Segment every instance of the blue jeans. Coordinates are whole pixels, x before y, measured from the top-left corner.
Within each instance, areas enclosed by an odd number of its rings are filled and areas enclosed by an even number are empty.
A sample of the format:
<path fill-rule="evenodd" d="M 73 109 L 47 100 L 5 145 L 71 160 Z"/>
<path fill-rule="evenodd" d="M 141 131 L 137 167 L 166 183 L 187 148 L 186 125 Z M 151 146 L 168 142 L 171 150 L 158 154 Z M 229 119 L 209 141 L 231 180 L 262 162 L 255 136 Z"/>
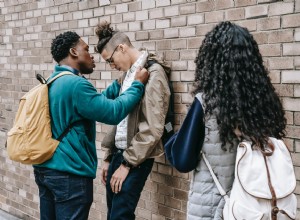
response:
<path fill-rule="evenodd" d="M 84 220 L 88 219 L 89 212 L 91 205 L 93 201 L 93 179 L 85 177 L 74 175 L 67 173 L 45 168 L 34 167 L 35 180 L 37 184 L 39 189 L 40 203 L 40 220 Z"/>
<path fill-rule="evenodd" d="M 123 159 L 122 150 L 118 150 L 118 152 L 113 155 L 111 162 L 109 166 L 106 185 L 106 192 L 108 211 L 107 216 L 107 220 L 132 220 L 136 218 L 134 213 L 140 197 L 142 191 L 148 176 L 151 172 L 154 161 L 154 159 L 148 159 L 141 164 L 137 167 L 131 169 L 128 175 L 123 184 L 120 192 L 116 194 L 113 193 L 110 185 L 110 181 L 112 176 L 116 169 L 118 169 Z"/>

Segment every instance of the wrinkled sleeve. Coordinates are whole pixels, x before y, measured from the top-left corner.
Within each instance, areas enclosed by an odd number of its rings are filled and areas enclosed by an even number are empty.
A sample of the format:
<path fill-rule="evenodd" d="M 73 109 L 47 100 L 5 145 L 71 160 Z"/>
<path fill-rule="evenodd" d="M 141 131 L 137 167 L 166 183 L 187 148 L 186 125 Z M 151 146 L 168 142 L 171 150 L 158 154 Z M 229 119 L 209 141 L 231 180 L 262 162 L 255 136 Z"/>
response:
<path fill-rule="evenodd" d="M 120 85 L 117 81 L 118 80 L 114 80 L 112 84 L 107 87 L 103 92 L 102 90 L 102 94 L 106 96 L 109 99 L 114 99 L 118 97 L 119 95 L 120 90 L 121 86 Z"/>
<path fill-rule="evenodd" d="M 107 124 L 116 125 L 127 116 L 130 111 L 132 111 L 136 104 L 139 102 L 143 95 L 144 91 L 144 85 L 138 81 L 134 81 L 129 89 L 118 97 L 114 99 L 109 99 L 103 93 L 98 93 L 91 83 L 86 80 L 82 80 L 77 86 L 73 95 L 73 98 L 75 101 L 74 107 L 82 117 Z"/>
<path fill-rule="evenodd" d="M 149 156 L 160 140 L 163 134 L 165 119 L 168 110 L 169 102 L 170 92 L 166 75 L 163 71 L 154 70 L 151 71 L 149 80 L 147 85 L 145 89 L 145 95 L 142 102 L 140 120 L 138 126 L 138 132 L 133 138 L 129 147 L 124 151 L 123 156 L 128 162 L 134 166 L 137 166 L 144 161 L 149 158 Z"/>

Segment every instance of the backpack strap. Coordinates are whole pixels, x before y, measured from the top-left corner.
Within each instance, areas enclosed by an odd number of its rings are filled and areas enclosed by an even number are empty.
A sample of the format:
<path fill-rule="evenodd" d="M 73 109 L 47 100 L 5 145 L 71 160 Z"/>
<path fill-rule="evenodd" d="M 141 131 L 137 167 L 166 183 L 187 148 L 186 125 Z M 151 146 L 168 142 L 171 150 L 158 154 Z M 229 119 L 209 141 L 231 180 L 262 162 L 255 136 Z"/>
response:
<path fill-rule="evenodd" d="M 80 121 L 76 121 L 70 124 L 56 140 L 58 140 L 60 143 L 62 140 L 73 127 L 80 122 L 84 120 L 78 120 Z M 49 85 L 58 78 L 65 75 L 74 75 L 74 74 L 68 71 L 64 71 L 60 73 L 48 81 L 49 77 L 47 80 L 44 79 L 47 85 Z M 37 79 L 38 77 L 38 75 L 41 75 L 39 74 L 37 74 Z M 40 81 L 39 78 L 38 80 Z"/>
<path fill-rule="evenodd" d="M 70 124 L 63 132 L 56 140 L 58 140 L 60 143 L 62 140 L 73 127 L 80 122 L 84 121 L 83 120 L 79 120 L 77 121 L 76 121 Z"/>
<path fill-rule="evenodd" d="M 49 85 L 58 78 L 65 75 L 74 75 L 74 74 L 68 71 L 64 71 L 60 73 L 54 77 L 49 80 L 49 82 L 47 79 L 47 84 Z"/>
<path fill-rule="evenodd" d="M 211 166 L 204 153 L 202 151 L 202 156 L 204 160 L 204 161 L 208 168 L 210 173 L 211 173 L 211 175 L 219 191 L 222 196 L 223 198 L 224 196 L 225 201 L 229 200 L 229 198 L 227 194 L 221 185 L 218 179 L 212 169 Z"/>
<path fill-rule="evenodd" d="M 277 220 L 278 218 L 277 214 L 280 212 L 281 213 L 292 219 L 285 211 L 278 208 L 277 203 L 277 197 L 271 180 L 269 168 L 266 157 L 268 156 L 272 156 L 273 153 L 275 149 L 274 145 L 269 139 L 268 145 L 270 149 L 270 151 L 261 150 L 264 160 L 266 168 L 267 173 L 268 185 L 272 196 L 271 203 L 272 208 L 271 211 L 271 219 L 273 220 Z M 261 149 L 260 147 L 259 149 Z"/>
<path fill-rule="evenodd" d="M 37 80 L 42 84 L 48 84 L 48 85 L 52 83 L 55 80 L 60 77 L 64 75 L 72 75 L 74 74 L 68 71 L 64 71 L 60 73 L 54 77 L 48 82 L 46 81 L 48 81 L 50 77 L 49 77 L 46 79 L 40 74 L 39 73 L 37 74 L 36 75 Z"/>

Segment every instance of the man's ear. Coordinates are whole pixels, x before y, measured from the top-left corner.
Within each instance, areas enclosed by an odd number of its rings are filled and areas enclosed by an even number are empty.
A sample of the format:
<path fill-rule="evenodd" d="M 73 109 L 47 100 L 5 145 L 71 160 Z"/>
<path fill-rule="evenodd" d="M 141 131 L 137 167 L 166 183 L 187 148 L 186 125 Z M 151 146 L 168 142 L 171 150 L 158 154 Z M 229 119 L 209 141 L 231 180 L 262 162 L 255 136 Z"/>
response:
<path fill-rule="evenodd" d="M 71 55 L 72 56 L 77 57 L 78 55 L 76 48 L 70 48 L 69 52 Z"/>
<path fill-rule="evenodd" d="M 127 45 L 125 44 L 120 44 L 119 47 L 120 50 L 123 54 L 125 52 L 127 48 L 126 49 Z"/>

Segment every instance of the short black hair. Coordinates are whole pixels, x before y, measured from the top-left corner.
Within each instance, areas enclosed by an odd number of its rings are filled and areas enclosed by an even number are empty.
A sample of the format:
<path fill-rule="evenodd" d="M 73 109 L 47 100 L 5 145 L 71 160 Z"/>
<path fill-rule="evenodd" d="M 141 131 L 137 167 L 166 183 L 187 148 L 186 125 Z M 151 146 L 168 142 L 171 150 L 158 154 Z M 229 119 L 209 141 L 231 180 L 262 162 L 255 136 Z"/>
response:
<path fill-rule="evenodd" d="M 62 60 L 68 56 L 70 48 L 74 47 L 79 41 L 80 37 L 76 32 L 68 31 L 58 35 L 57 37 L 52 40 L 51 49 L 51 53 L 54 60 L 58 63 Z"/>

